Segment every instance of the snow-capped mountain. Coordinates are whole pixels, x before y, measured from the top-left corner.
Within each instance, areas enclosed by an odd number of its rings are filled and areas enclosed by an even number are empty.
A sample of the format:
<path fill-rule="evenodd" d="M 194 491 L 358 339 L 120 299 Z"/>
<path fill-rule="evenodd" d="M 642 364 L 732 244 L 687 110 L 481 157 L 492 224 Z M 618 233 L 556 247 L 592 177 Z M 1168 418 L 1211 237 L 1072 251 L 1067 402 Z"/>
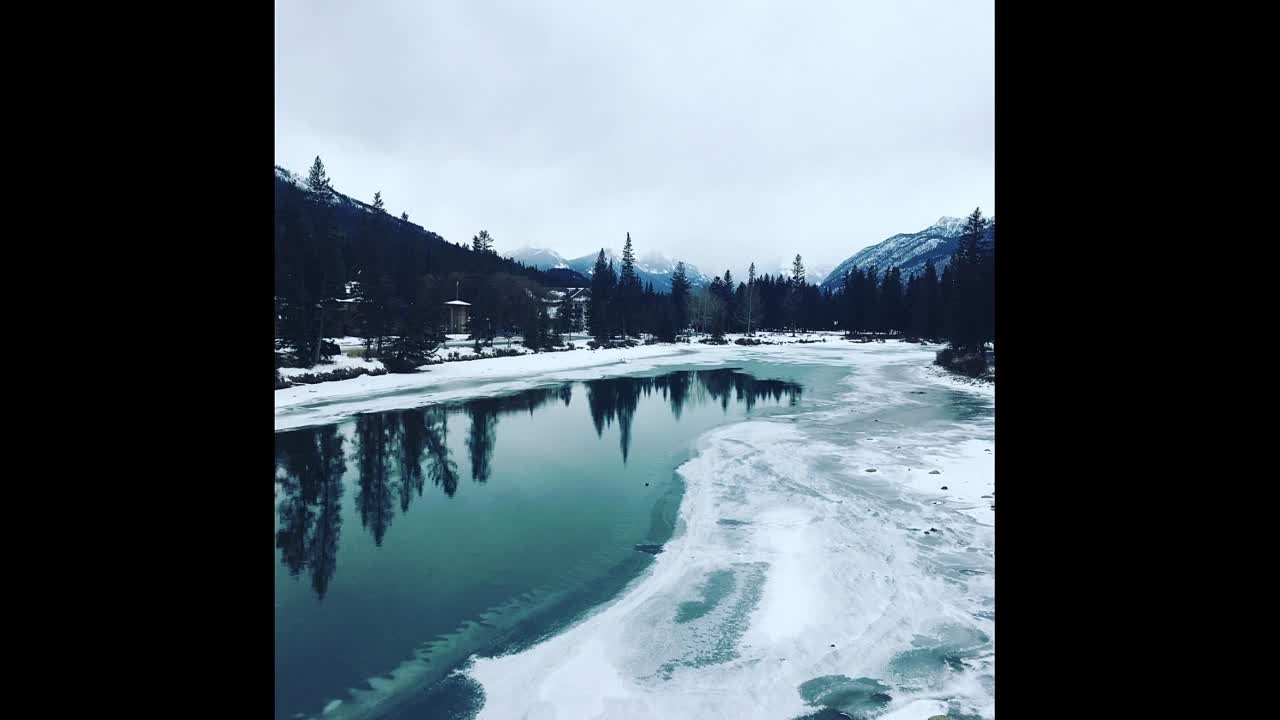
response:
<path fill-rule="evenodd" d="M 545 248 L 535 248 L 526 246 L 513 251 L 506 256 L 523 264 L 541 269 L 570 268 L 567 260 L 554 250 Z"/>
<path fill-rule="evenodd" d="M 636 259 L 635 268 L 642 284 L 652 283 L 656 292 L 662 293 L 671 292 L 671 276 L 678 261 L 667 258 L 659 253 L 651 252 Z M 594 267 L 599 251 L 567 261 L 571 268 L 589 277 L 594 273 Z M 685 262 L 686 275 L 692 287 L 706 287 L 711 280 L 690 263 Z M 604 251 L 607 262 L 611 260 L 616 270 L 620 271 L 622 263 L 621 253 L 607 247 Z"/>
<path fill-rule="evenodd" d="M 927 229 L 918 232 L 894 235 L 879 243 L 862 249 L 841 263 L 828 274 L 821 286 L 835 290 L 842 289 L 844 276 L 853 268 L 875 266 L 881 276 L 894 265 L 900 269 L 904 283 L 911 276 L 924 270 L 928 261 L 933 260 L 936 271 L 940 276 L 957 247 L 967 219 L 944 216 Z M 995 218 L 988 218 L 985 242 L 994 242 Z"/>
<path fill-rule="evenodd" d="M 571 259 L 567 259 L 551 249 L 525 247 L 509 253 L 508 257 L 524 264 L 542 269 L 569 268 L 589 278 L 593 274 L 598 252 Z M 643 284 L 652 283 L 656 292 L 670 292 L 671 276 L 675 269 L 676 262 L 654 251 L 636 259 L 635 268 Z M 686 275 L 693 287 L 706 286 L 711 281 L 691 264 L 685 262 Z M 621 254 L 613 249 L 605 249 L 606 260 L 613 260 L 614 268 L 620 271 L 622 263 Z"/>
<path fill-rule="evenodd" d="M 758 262 L 756 268 L 757 276 L 766 274 L 774 276 L 790 277 L 794 255 L 781 259 L 771 264 Z M 806 282 L 811 285 L 820 284 L 825 280 L 832 268 L 832 263 L 811 263 L 802 257 L 805 265 L 805 272 Z M 740 276 L 735 269 L 734 274 L 735 281 L 745 281 L 748 272 L 745 267 Z"/>

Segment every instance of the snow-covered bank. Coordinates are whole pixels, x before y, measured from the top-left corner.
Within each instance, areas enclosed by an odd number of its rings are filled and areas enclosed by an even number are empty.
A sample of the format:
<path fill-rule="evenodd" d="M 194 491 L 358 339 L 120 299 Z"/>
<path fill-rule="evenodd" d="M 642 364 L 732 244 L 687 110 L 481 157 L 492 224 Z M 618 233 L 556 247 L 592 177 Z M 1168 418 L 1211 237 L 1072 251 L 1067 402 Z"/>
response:
<path fill-rule="evenodd" d="M 339 354 L 328 358 L 331 362 L 317 365 L 307 368 L 286 367 L 278 368 L 279 372 L 285 379 L 302 375 L 326 373 L 341 369 L 362 368 L 369 370 L 383 369 L 382 361 L 375 360 L 366 360 L 362 358 Z"/>
<path fill-rule="evenodd" d="M 731 362 L 735 359 L 774 359 L 785 362 L 848 363 L 850 355 L 873 345 L 859 345 L 840 340 L 836 334 L 814 334 L 795 338 L 811 340 L 807 343 L 753 346 L 686 344 L 660 344 L 608 350 L 579 349 L 434 365 L 417 374 L 365 376 L 347 380 L 286 388 L 275 392 L 275 430 L 281 430 L 330 423 L 361 412 L 409 408 L 435 402 L 510 392 L 549 382 L 581 380 L 649 370 L 666 365 Z M 344 358 L 341 363 L 370 367 L 376 366 L 357 358 Z M 792 343 L 792 337 L 780 335 L 764 338 L 780 343 Z M 331 369 L 341 365 L 320 366 Z"/>

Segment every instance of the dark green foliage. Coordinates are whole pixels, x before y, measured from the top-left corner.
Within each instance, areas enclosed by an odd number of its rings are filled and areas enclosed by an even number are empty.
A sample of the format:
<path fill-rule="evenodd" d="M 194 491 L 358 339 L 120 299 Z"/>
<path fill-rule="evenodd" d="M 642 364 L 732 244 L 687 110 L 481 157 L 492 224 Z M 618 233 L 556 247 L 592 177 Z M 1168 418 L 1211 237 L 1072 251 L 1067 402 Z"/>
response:
<path fill-rule="evenodd" d="M 336 193 L 319 157 L 301 187 L 278 175 L 276 186 L 275 268 L 277 348 L 289 350 L 291 365 L 310 367 L 323 358 L 322 338 L 346 331 L 351 314 L 347 312 L 348 303 L 337 303 L 348 281 L 358 282 L 354 316 L 357 331 L 367 338 L 368 357 L 386 356 L 388 337 L 410 336 L 393 350 L 398 356 L 429 355 L 424 336 L 435 333 L 444 320 L 443 308 L 420 306 L 418 296 L 425 278 L 464 277 L 462 299 L 473 302 L 486 288 L 476 280 L 502 274 L 522 278 L 533 287 L 552 276 L 501 257 L 491 251 L 489 234 L 483 233 L 488 251 L 475 253 L 444 241 L 441 237 L 408 222 L 407 213 L 396 219 L 387 214 L 379 191 L 368 205 Z M 433 303 L 453 299 L 451 285 L 446 296 L 442 286 L 431 299 Z M 562 271 L 554 277 L 557 282 L 586 280 L 575 274 L 567 279 Z M 421 331 L 400 332 L 401 326 L 422 327 Z"/>
<path fill-rule="evenodd" d="M 686 269 L 683 262 L 677 262 L 672 278 L 671 298 L 673 303 L 673 309 L 675 322 L 678 332 L 683 332 L 689 325 L 690 320 L 689 303 L 691 286 L 686 273 Z"/>
<path fill-rule="evenodd" d="M 606 262 L 604 250 L 601 249 L 594 267 L 591 282 L 591 297 L 588 309 L 588 323 L 589 331 L 594 338 L 602 342 L 612 337 L 615 324 L 614 313 L 615 305 L 614 294 L 617 281 L 611 262 Z"/>
<path fill-rule="evenodd" d="M 972 377 L 980 377 L 986 374 L 988 366 L 984 353 L 969 351 L 962 351 L 949 347 L 939 351 L 936 355 L 935 363 L 950 370 Z"/>
<path fill-rule="evenodd" d="M 472 252 L 494 254 L 492 238 L 486 230 L 481 230 L 478 235 L 474 236 L 472 240 Z"/>
<path fill-rule="evenodd" d="M 624 336 L 638 336 L 640 332 L 642 286 L 634 267 L 635 259 L 631 239 L 628 231 L 624 245 L 622 266 L 618 275 L 614 316 L 618 324 L 618 328 Z"/>
<path fill-rule="evenodd" d="M 835 292 L 808 283 L 802 258 L 796 254 L 789 274 L 755 276 L 753 265 L 742 284 L 727 270 L 705 289 L 692 289 L 683 262 L 675 267 L 670 295 L 661 295 L 640 281 L 629 232 L 618 268 L 600 252 L 589 284 L 591 291 L 585 305 L 574 305 L 567 297 L 552 313 L 542 300 L 548 287 L 583 287 L 589 280 L 567 269 L 539 271 L 497 256 L 489 232 L 481 230 L 468 245 L 450 243 L 401 217 L 389 216 L 379 191 L 368 205 L 336 193 L 319 157 L 299 185 L 281 175 L 277 183 L 275 230 L 275 299 L 277 366 L 312 367 L 339 350 L 324 337 L 358 333 L 365 338 L 365 355 L 401 372 L 442 361 L 435 356 L 447 319 L 446 300 L 470 302 L 468 331 L 480 346 L 498 334 L 522 333 L 530 350 L 558 347 L 563 333 L 587 330 L 595 339 L 594 347 L 624 346 L 615 338 L 655 338 L 660 342 L 677 341 L 691 327 L 720 340 L 728 332 L 842 330 L 851 338 L 907 337 L 949 341 L 958 358 L 981 352 L 994 336 L 994 225 L 975 210 L 942 278 L 931 263 L 918 275 L 905 279 L 899 269 L 854 268 Z"/>

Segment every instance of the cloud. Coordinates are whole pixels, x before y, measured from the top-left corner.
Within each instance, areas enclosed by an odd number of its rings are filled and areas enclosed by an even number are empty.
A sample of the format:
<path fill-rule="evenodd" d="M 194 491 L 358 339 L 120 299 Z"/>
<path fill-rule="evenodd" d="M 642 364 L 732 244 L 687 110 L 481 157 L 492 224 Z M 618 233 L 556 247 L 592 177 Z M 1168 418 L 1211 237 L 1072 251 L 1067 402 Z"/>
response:
<path fill-rule="evenodd" d="M 276 41 L 276 155 L 278 164 L 300 172 L 321 154 L 339 190 L 366 199 L 380 189 L 391 211 L 402 212 L 452 241 L 465 241 L 485 227 L 501 251 L 525 245 L 550 247 L 571 258 L 608 245 L 619 249 L 628 231 L 641 253 L 656 251 L 690 260 L 709 272 L 801 254 L 811 261 L 833 263 L 892 234 L 920 230 L 941 215 L 963 215 L 979 204 L 990 215 L 994 209 L 994 35 L 992 2 L 837 2 L 631 3 L 596 1 L 351 3 L 277 0 Z"/>

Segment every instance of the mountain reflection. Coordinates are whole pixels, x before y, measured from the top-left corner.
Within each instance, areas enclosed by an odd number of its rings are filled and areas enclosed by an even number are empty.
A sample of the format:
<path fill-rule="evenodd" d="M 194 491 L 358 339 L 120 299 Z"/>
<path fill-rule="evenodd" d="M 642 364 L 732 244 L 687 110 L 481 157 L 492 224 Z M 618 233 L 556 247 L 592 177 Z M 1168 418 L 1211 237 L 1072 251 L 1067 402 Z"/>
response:
<path fill-rule="evenodd" d="M 567 408 L 573 402 L 573 383 L 552 388 L 534 389 L 502 397 L 480 398 L 462 403 L 356 416 L 354 427 L 354 458 L 344 452 L 344 438 L 335 425 L 276 434 L 276 481 L 279 492 L 279 527 L 275 537 L 282 563 L 294 577 L 307 569 L 314 592 L 322 600 L 336 571 L 336 558 L 341 526 L 342 478 L 348 469 L 356 472 L 355 512 L 377 546 L 381 546 L 395 516 L 395 505 L 405 515 L 415 498 L 423 498 L 427 478 L 448 497 L 454 497 L 459 485 L 459 471 L 448 442 L 448 420 L 462 416 L 470 423 L 464 441 L 473 482 L 487 483 L 493 475 L 492 461 L 500 418 L 515 413 L 530 413 L 558 399 Z M 632 439 L 632 428 L 640 398 L 660 394 L 677 422 L 689 405 L 717 404 L 726 414 L 731 400 L 752 411 L 758 402 L 770 400 L 780 405 L 784 397 L 794 406 L 802 394 L 801 386 L 789 381 L 761 380 L 732 369 L 676 371 L 655 377 L 618 377 L 584 382 L 588 410 L 599 438 L 617 422 L 622 461 L 627 462 Z"/>

